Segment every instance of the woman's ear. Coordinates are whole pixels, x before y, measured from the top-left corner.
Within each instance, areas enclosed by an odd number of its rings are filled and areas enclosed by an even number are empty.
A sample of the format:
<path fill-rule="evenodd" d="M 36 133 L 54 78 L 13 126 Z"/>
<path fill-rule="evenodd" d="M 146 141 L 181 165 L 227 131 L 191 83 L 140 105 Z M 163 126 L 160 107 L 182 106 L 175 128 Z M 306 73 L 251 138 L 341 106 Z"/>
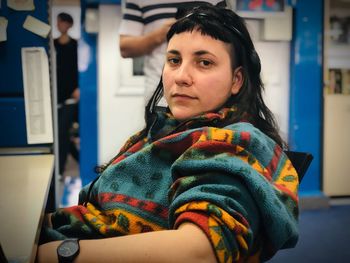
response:
<path fill-rule="evenodd" d="M 244 80 L 242 67 L 240 66 L 234 70 L 233 77 L 232 86 L 231 91 L 232 95 L 237 95 L 240 90 L 243 84 Z"/>

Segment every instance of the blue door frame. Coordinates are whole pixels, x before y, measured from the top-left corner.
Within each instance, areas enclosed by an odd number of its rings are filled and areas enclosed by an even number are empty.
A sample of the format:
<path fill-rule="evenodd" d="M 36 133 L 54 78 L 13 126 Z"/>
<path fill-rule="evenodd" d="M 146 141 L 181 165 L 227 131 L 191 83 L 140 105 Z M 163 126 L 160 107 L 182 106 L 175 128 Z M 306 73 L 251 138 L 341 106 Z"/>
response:
<path fill-rule="evenodd" d="M 82 25 L 81 34 L 81 40 L 88 49 L 89 58 L 88 65 L 85 71 L 79 73 L 80 97 L 79 113 L 80 133 L 80 173 L 83 186 L 92 181 L 96 176 L 94 169 L 98 163 L 98 121 L 97 117 L 98 107 L 97 103 L 98 99 L 98 82 L 97 75 L 98 77 L 97 64 L 97 34 L 90 34 L 85 31 L 85 11 L 87 7 L 86 1 L 81 1 L 82 18 L 81 21 Z M 94 4 L 93 8 L 97 8 L 99 6 Z"/>
<path fill-rule="evenodd" d="M 81 1 L 82 17 L 81 21 L 82 25 L 81 39 L 89 48 L 89 54 L 90 60 L 87 68 L 84 72 L 80 72 L 79 82 L 80 84 L 80 103 L 79 110 L 80 132 L 80 173 L 83 186 L 92 181 L 97 175 L 95 172 L 95 168 L 98 164 L 98 103 L 98 77 L 97 56 L 98 58 L 97 49 L 97 34 L 85 32 L 85 10 L 88 8 L 93 8 L 97 9 L 99 4 L 120 4 L 120 0 L 85 0 Z M 117 43 L 115 48 L 118 48 Z"/>
<path fill-rule="evenodd" d="M 323 17 L 324 1 L 314 0 L 298 0 L 294 6 L 293 41 L 291 47 L 291 70 L 290 103 L 289 136 L 290 149 L 297 151 L 306 151 L 312 153 L 314 159 L 301 185 L 300 190 L 301 196 L 313 196 L 322 195 L 321 189 L 322 185 L 322 153 L 323 107 L 322 99 L 323 94 Z"/>

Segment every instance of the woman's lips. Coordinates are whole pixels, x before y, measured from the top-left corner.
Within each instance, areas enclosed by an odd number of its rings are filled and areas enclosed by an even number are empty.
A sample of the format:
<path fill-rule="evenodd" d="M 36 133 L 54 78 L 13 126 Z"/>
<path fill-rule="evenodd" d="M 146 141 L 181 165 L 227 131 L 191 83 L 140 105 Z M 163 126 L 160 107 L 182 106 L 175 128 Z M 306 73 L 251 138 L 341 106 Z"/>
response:
<path fill-rule="evenodd" d="M 195 99 L 197 98 L 189 95 L 183 94 L 175 94 L 171 96 L 174 98 L 185 99 Z"/>

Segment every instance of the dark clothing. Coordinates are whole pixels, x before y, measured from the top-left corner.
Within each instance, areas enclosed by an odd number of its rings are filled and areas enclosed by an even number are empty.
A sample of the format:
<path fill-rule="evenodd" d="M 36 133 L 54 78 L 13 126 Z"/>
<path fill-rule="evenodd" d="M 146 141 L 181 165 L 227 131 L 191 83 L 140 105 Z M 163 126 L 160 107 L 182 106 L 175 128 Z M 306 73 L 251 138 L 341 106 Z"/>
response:
<path fill-rule="evenodd" d="M 68 105 L 63 104 L 62 106 L 58 108 L 58 117 L 59 139 L 59 175 L 63 175 L 64 170 L 68 154 L 71 152 L 74 147 L 72 140 L 71 142 L 71 137 L 70 130 L 74 121 L 74 116 L 77 109 L 77 104 L 66 104 Z M 78 156 L 79 154 L 75 152 L 77 150 L 74 150 L 75 158 L 78 162 L 79 157 Z"/>
<path fill-rule="evenodd" d="M 78 71 L 77 48 L 77 40 L 71 39 L 68 43 L 64 44 L 59 43 L 58 39 L 54 39 L 54 43 L 56 51 L 57 83 L 57 92 L 58 114 L 59 146 L 59 172 L 61 176 L 63 174 L 68 154 L 71 150 L 73 144 L 70 137 L 70 132 L 73 122 L 78 121 L 77 116 L 78 108 L 78 104 L 65 104 L 65 101 L 71 97 L 73 92 L 78 86 Z M 75 152 L 75 157 L 78 161 L 78 153 Z"/>
<path fill-rule="evenodd" d="M 64 44 L 59 43 L 58 39 L 54 39 L 54 43 L 56 51 L 57 80 L 57 96 L 59 104 L 63 103 L 66 99 L 70 98 L 74 89 L 78 87 L 78 72 L 77 49 L 77 40 L 71 39 L 68 43 Z"/>

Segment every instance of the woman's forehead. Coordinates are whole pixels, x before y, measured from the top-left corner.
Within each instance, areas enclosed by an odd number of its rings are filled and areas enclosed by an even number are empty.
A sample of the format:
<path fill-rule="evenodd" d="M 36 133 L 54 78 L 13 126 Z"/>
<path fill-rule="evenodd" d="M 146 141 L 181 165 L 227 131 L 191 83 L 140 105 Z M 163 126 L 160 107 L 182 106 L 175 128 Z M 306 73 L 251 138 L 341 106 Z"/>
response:
<path fill-rule="evenodd" d="M 194 31 L 186 31 L 179 33 L 174 34 L 172 38 L 169 40 L 169 44 L 171 44 L 177 41 L 180 41 L 177 39 L 181 39 L 182 41 L 185 39 L 189 39 L 189 41 L 187 42 L 191 42 L 190 40 L 196 39 L 198 38 L 203 39 L 207 39 L 211 38 L 211 39 L 215 40 L 215 39 L 208 35 L 204 34 L 201 32 L 197 30 L 192 30 Z"/>
<path fill-rule="evenodd" d="M 203 34 L 201 31 L 195 30 L 193 31 L 187 31 L 175 34 L 173 36 L 169 41 L 167 50 L 171 49 L 174 47 L 188 48 L 192 48 L 195 46 L 199 46 L 204 49 L 208 48 L 221 49 L 225 49 L 227 50 L 230 45 L 226 43 L 207 34 Z"/>

